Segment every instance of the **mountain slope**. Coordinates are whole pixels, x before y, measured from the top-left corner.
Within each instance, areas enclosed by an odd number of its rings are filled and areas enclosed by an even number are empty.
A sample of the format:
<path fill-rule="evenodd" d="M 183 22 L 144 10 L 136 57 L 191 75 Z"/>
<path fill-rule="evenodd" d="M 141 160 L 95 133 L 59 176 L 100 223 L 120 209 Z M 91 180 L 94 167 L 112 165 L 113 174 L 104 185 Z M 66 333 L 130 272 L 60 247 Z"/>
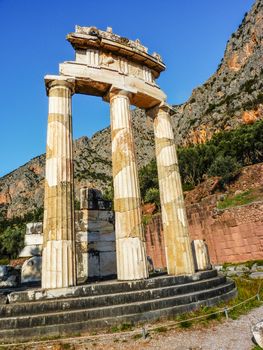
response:
<path fill-rule="evenodd" d="M 206 142 L 216 131 L 232 129 L 243 123 L 253 123 L 256 119 L 263 119 L 263 0 L 257 0 L 250 11 L 244 18 L 239 28 L 231 37 L 227 44 L 224 56 L 216 72 L 201 86 L 195 89 L 187 102 L 179 106 L 174 106 L 174 113 L 172 117 L 175 132 L 176 142 L 181 145 Z M 0 179 L 0 217 L 22 216 L 26 213 L 43 206 L 43 191 L 45 156 L 42 155 L 33 159 L 21 167 L 8 174 Z M 110 127 L 96 133 L 92 138 L 82 137 L 74 142 L 75 176 L 76 195 L 78 196 L 78 189 L 90 183 L 99 188 L 105 189 L 111 180 L 111 152 Z M 133 127 L 139 167 L 148 163 L 154 156 L 154 144 L 152 122 L 141 110 L 133 110 L 132 115 Z"/>
<path fill-rule="evenodd" d="M 263 118 L 263 10 L 263 0 L 257 0 L 249 13 L 245 15 L 243 20 L 237 31 L 233 33 L 227 44 L 223 59 L 219 65 L 217 71 L 201 86 L 193 90 L 191 97 L 187 102 L 179 106 L 174 106 L 175 110 L 174 119 L 174 128 L 179 131 L 175 133 L 177 142 L 184 145 L 191 143 L 201 143 L 211 138 L 214 133 L 220 130 L 225 130 L 232 129 L 243 123 L 253 123 L 255 120 Z"/>
<path fill-rule="evenodd" d="M 45 154 L 31 159 L 29 162 L 1 178 L 0 179 L 0 217 L 6 218 L 10 218 L 14 216 L 21 216 L 43 206 L 45 156 Z M 110 128 L 106 128 L 98 132 L 90 139 L 84 136 L 74 141 L 74 167 L 75 189 L 77 198 L 79 194 L 79 187 L 91 184 L 103 190 L 108 186 L 111 181 L 111 143 Z M 134 136 L 137 150 L 137 156 L 139 167 L 141 167 L 148 163 L 154 156 L 154 146 L 153 131 L 151 123 L 145 116 L 144 112 L 140 110 L 133 110 L 132 116 Z"/>

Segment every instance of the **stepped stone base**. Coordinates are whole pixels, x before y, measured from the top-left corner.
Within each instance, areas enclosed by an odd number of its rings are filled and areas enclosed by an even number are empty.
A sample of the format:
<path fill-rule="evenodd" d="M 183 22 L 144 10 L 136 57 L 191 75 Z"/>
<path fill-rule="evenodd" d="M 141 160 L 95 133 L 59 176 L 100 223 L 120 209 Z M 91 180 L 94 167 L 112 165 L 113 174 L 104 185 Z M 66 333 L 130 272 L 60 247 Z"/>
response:
<path fill-rule="evenodd" d="M 152 321 L 197 309 L 202 305 L 212 306 L 220 302 L 229 300 L 237 294 L 234 282 L 218 274 L 214 269 L 189 276 L 163 276 L 142 280 L 127 282 L 112 281 L 62 289 L 32 290 L 12 293 L 8 296 L 9 304 L 0 305 L 0 342 L 7 343 L 44 337 L 49 337 L 67 335 L 73 335 L 77 333 L 90 331 L 96 329 L 108 329 L 113 326 L 125 323 L 137 324 Z"/>

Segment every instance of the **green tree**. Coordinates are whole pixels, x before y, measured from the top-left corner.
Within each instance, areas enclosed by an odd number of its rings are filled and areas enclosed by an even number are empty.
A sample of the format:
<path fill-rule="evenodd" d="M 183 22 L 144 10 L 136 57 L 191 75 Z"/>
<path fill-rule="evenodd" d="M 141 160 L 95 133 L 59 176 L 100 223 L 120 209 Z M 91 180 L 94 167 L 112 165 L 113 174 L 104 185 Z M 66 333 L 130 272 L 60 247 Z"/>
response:
<path fill-rule="evenodd" d="M 236 159 L 229 156 L 225 156 L 219 155 L 213 162 L 208 170 L 208 176 L 220 176 L 221 178 L 221 182 L 222 184 L 227 183 L 231 180 L 235 178 L 240 172 L 241 167 L 239 163 L 236 160 Z"/>
<path fill-rule="evenodd" d="M 144 201 L 146 193 L 149 188 L 157 188 L 159 187 L 158 183 L 157 166 L 156 161 L 157 160 L 153 159 L 145 166 L 139 171 L 139 177 L 140 185 L 141 195 Z"/>
<path fill-rule="evenodd" d="M 160 208 L 160 198 L 159 189 L 157 188 L 148 188 L 145 194 L 144 201 L 146 203 L 154 203 L 159 210 Z"/>
<path fill-rule="evenodd" d="M 9 259 L 16 258 L 17 258 L 19 253 L 23 247 L 24 245 L 25 225 L 21 224 L 19 225 L 14 225 L 13 227 L 9 226 L 4 230 L 0 236 L 1 243 L 0 245 L 0 249 L 1 257 L 8 257 Z"/>

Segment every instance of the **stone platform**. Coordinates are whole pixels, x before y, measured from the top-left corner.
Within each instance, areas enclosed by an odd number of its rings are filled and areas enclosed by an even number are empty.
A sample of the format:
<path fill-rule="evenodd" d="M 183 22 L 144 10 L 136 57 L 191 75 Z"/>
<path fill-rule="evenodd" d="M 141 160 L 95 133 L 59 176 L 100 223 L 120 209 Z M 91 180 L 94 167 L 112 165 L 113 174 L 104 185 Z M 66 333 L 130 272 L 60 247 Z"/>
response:
<path fill-rule="evenodd" d="M 211 306 L 234 297 L 237 293 L 234 282 L 218 274 L 216 270 L 203 271 L 190 276 L 162 276 L 130 282 L 124 282 L 110 281 L 62 289 L 32 290 L 11 293 L 8 297 L 9 304 L 0 305 L 0 342 L 6 343 L 37 338 L 71 335 L 78 334 L 96 329 L 109 329 L 113 326 L 125 323 L 140 324 L 194 310 L 204 305 Z"/>

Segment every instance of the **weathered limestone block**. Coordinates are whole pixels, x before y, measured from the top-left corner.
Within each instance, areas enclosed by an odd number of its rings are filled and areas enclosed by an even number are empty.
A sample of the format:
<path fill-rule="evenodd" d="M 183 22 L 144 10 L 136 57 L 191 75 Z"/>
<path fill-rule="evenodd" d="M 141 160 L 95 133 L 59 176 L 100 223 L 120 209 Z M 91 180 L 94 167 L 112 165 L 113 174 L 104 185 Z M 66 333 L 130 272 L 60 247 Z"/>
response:
<path fill-rule="evenodd" d="M 95 231 L 107 233 L 107 232 L 110 233 L 112 232 L 113 227 L 112 223 L 110 223 L 106 221 L 98 221 L 96 222 L 88 222 L 88 230 L 91 231 Z"/>
<path fill-rule="evenodd" d="M 183 274 L 190 274 L 194 273 L 194 268 L 190 242 L 188 231 L 188 227 L 183 194 L 181 181 L 179 171 L 177 155 L 176 149 L 174 141 L 174 136 L 168 109 L 165 105 L 153 110 L 154 117 L 154 128 L 156 151 L 159 184 L 161 205 L 164 236 L 165 248 L 168 274 L 172 274 L 176 275 Z"/>
<path fill-rule="evenodd" d="M 34 245 L 42 245 L 43 243 L 43 237 L 42 233 L 39 233 L 35 234 L 26 234 L 25 237 L 24 241 L 25 245 L 29 245 L 27 246 Z"/>
<path fill-rule="evenodd" d="M 91 278 L 100 276 L 100 265 L 99 254 L 98 252 L 94 252 L 90 251 L 88 254 L 87 272 L 87 276 Z"/>
<path fill-rule="evenodd" d="M 252 332 L 255 340 L 260 347 L 263 348 L 263 320 L 262 320 L 257 323 L 257 324 L 252 327 Z"/>
<path fill-rule="evenodd" d="M 100 275 L 105 276 L 111 276 L 116 275 L 117 268 L 116 265 L 116 251 L 112 249 L 113 250 L 106 251 L 102 251 L 100 255 Z"/>
<path fill-rule="evenodd" d="M 116 276 L 116 251 L 114 225 L 114 215 L 112 211 L 108 210 L 100 210 L 99 200 L 103 204 L 105 202 L 100 191 L 93 188 L 83 188 L 80 192 L 80 196 L 81 210 L 76 211 L 76 220 L 75 224 L 76 236 L 77 279 L 79 283 L 84 283 L 91 278 L 102 278 Z M 105 204 L 100 207 L 106 208 Z"/>
<path fill-rule="evenodd" d="M 86 283 L 89 277 L 96 278 L 102 278 L 116 276 L 117 272 L 116 265 L 116 255 L 115 234 L 113 222 L 114 222 L 114 215 L 112 211 L 107 211 L 82 209 L 76 212 L 75 232 L 76 249 L 77 271 L 77 277 L 78 283 Z M 25 244 L 32 244 L 25 246 L 19 256 L 29 257 L 34 256 L 38 259 L 42 252 L 37 246 L 30 243 L 43 243 L 43 234 L 40 229 L 43 225 L 40 223 L 31 223 L 26 226 L 31 228 L 26 235 Z M 26 266 L 26 276 L 23 280 L 23 282 L 33 282 L 40 281 L 40 277 L 35 279 L 35 272 L 30 266 L 32 260 L 27 260 L 24 266 L 24 269 Z M 38 231 L 31 229 L 35 226 L 40 228 Z M 91 227 L 96 231 L 90 232 Z M 108 263 L 107 261 L 107 257 L 109 257 Z M 32 232 L 40 232 L 38 233 L 31 233 Z M 95 264 L 99 266 L 92 266 Z"/>
<path fill-rule="evenodd" d="M 88 249 L 91 250 L 102 252 L 115 252 L 115 242 L 104 241 L 100 241 L 92 242 L 91 240 L 88 244 Z"/>
<path fill-rule="evenodd" d="M 24 283 L 40 282 L 42 280 L 41 279 L 42 257 L 38 256 L 35 256 L 25 261 L 22 267 L 21 274 L 21 282 Z"/>
<path fill-rule="evenodd" d="M 145 242 L 142 223 L 141 203 L 138 178 L 137 166 L 135 156 L 134 142 L 131 125 L 130 112 L 130 102 L 128 93 L 122 91 L 118 91 L 110 94 L 111 114 L 112 155 L 113 180 L 114 188 L 114 198 L 115 220 L 117 259 L 117 275 L 119 280 L 131 280 L 147 278 L 148 276 L 146 255 Z"/>
<path fill-rule="evenodd" d="M 97 232 L 89 232 L 89 241 L 94 242 L 94 241 L 99 242 L 99 241 L 104 242 L 115 242 L 115 233 L 113 230 L 111 233 Z"/>
<path fill-rule="evenodd" d="M 36 256 L 41 255 L 42 253 L 42 245 L 28 245 L 24 247 L 20 253 L 19 256 L 21 258 Z M 41 236 L 41 240 L 43 241 L 43 236 Z"/>
<path fill-rule="evenodd" d="M 7 304 L 8 298 L 6 297 L 8 296 L 2 293 L 0 293 L 0 305 L 3 304 Z"/>
<path fill-rule="evenodd" d="M 43 226 L 42 222 L 37 222 L 35 223 L 30 223 L 26 224 L 26 235 L 41 234 L 42 234 L 43 230 Z"/>
<path fill-rule="evenodd" d="M 20 251 L 19 257 L 30 257 L 43 254 L 42 253 L 43 235 L 43 227 L 42 222 L 37 222 L 39 223 L 28 223 L 26 226 L 26 233 L 24 239 L 24 245 L 25 245 L 21 252 Z"/>
<path fill-rule="evenodd" d="M 7 265 L 0 265 L 0 288 L 2 288 L 17 287 L 20 283 L 20 271 L 16 269 L 11 266 Z"/>
<path fill-rule="evenodd" d="M 75 262 L 74 214 L 73 185 L 72 137 L 71 102 L 71 96 L 74 92 L 74 83 L 73 79 L 58 78 L 48 82 L 47 86 L 49 98 L 49 108 L 47 142 L 46 163 L 46 173 L 44 207 L 44 231 L 42 273 L 42 288 L 60 288 L 76 285 Z"/>
<path fill-rule="evenodd" d="M 103 199 L 101 191 L 97 189 L 93 188 L 84 187 L 80 189 L 80 209 L 104 210 L 110 209 L 112 209 L 107 207 L 110 203 L 110 202 Z"/>
<path fill-rule="evenodd" d="M 207 244 L 202 240 L 193 240 L 191 244 L 192 246 L 193 257 L 194 261 L 195 271 L 199 271 L 211 269 L 211 265 L 209 257 Z"/>
<path fill-rule="evenodd" d="M 257 271 L 259 272 L 254 272 L 249 275 L 249 278 L 254 279 L 263 279 L 263 272 Z"/>

